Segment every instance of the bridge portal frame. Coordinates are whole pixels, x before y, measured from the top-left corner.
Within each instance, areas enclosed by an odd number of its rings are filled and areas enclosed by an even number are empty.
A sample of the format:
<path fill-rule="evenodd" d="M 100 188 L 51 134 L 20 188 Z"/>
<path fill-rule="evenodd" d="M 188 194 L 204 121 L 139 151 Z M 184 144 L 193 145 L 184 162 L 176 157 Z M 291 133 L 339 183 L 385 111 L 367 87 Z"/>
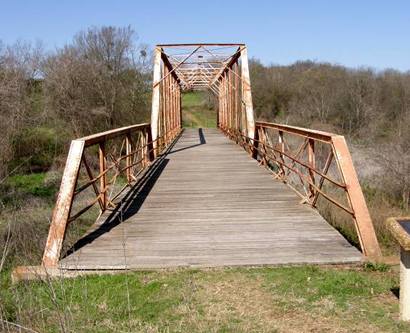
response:
<path fill-rule="evenodd" d="M 156 46 L 154 53 L 153 86 L 151 119 L 152 137 L 154 141 L 159 136 L 168 129 L 167 124 L 182 127 L 182 113 L 181 92 L 193 90 L 208 90 L 212 92 L 218 101 L 218 108 L 217 119 L 218 127 L 233 132 L 239 131 L 252 139 L 255 134 L 255 120 L 252 101 L 251 87 L 247 49 L 246 44 L 208 43 L 197 44 L 160 44 Z M 175 105 L 166 103 L 168 99 L 177 101 Z M 176 118 L 176 123 L 172 121 Z"/>

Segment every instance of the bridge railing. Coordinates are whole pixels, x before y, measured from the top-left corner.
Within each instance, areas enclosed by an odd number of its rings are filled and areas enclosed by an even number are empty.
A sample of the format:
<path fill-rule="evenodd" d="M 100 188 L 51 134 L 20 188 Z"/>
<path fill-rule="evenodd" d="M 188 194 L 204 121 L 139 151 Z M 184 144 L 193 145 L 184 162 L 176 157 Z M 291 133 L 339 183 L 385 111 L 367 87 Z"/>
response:
<path fill-rule="evenodd" d="M 320 200 L 325 200 L 332 206 L 338 207 L 353 218 L 359 241 L 363 252 L 366 256 L 377 257 L 381 255 L 380 250 L 373 226 L 347 144 L 343 136 L 326 132 L 279 124 L 263 122 L 256 122 L 255 137 L 251 138 L 239 131 L 231 128 L 221 128 L 229 137 L 243 147 L 256 159 L 273 173 L 274 177 L 281 180 L 294 189 L 304 202 L 316 208 Z"/>
<path fill-rule="evenodd" d="M 180 128 L 175 128 L 152 140 L 150 124 L 146 123 L 116 129 L 80 138 L 72 141 L 70 147 L 55 207 L 53 211 L 52 219 L 43 259 L 43 266 L 56 266 L 59 260 L 67 226 L 94 207 L 98 207 L 100 215 L 107 210 L 113 210 L 120 201 L 124 191 L 135 183 L 139 176 L 162 150 L 170 144 L 179 132 Z"/>

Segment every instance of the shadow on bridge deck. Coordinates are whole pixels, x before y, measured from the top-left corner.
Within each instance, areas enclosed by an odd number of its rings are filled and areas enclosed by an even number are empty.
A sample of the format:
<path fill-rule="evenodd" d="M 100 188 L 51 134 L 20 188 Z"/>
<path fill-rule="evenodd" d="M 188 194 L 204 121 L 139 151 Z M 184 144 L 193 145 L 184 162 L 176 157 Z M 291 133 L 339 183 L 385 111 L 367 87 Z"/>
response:
<path fill-rule="evenodd" d="M 306 263 L 348 263 L 361 261 L 361 253 L 351 245 L 313 209 L 300 203 L 300 198 L 283 183 L 273 180 L 268 171 L 261 167 L 238 146 L 231 142 L 217 129 L 187 129 L 168 153 L 158 160 L 127 195 L 123 205 L 113 213 L 103 215 L 93 228 L 60 262 L 61 267 L 67 269 L 143 269 L 188 266 L 210 267 L 219 266 L 295 264 Z"/>

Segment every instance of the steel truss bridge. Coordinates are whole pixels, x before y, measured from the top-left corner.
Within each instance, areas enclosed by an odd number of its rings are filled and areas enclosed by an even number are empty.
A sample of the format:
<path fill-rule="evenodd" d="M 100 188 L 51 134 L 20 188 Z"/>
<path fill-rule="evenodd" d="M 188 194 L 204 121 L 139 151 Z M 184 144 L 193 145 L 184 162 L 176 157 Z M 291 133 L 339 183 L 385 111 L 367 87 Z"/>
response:
<path fill-rule="evenodd" d="M 155 47 L 151 122 L 124 127 L 72 140 L 52 220 L 41 266 L 17 268 L 14 273 L 17 279 L 31 278 L 48 272 L 74 274 L 81 271 L 167 268 L 184 266 L 199 267 L 316 263 L 350 263 L 381 256 L 380 249 L 360 185 L 344 137 L 336 134 L 279 124 L 255 121 L 252 102 L 247 50 L 245 44 L 162 44 Z M 182 129 L 181 93 L 192 90 L 210 90 L 217 101 L 217 129 Z M 355 225 L 360 248 L 353 247 L 321 214 L 328 217 L 337 210 Z M 84 235 L 79 235 L 77 244 L 67 249 L 63 244 L 69 226 L 78 223 L 93 212 L 98 211 L 98 219 Z"/>

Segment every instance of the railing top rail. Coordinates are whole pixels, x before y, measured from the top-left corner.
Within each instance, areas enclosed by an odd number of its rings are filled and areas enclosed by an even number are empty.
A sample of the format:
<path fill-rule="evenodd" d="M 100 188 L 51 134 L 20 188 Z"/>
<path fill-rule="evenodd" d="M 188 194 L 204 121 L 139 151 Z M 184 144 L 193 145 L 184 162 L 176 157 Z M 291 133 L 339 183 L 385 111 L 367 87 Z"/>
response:
<path fill-rule="evenodd" d="M 84 146 L 89 146 L 98 143 L 103 142 L 108 139 L 110 139 L 132 132 L 144 129 L 149 128 L 150 124 L 148 123 L 143 123 L 141 124 L 133 125 L 119 128 L 98 133 L 76 139 L 75 141 L 84 141 Z"/>
<path fill-rule="evenodd" d="M 256 121 L 256 126 L 266 127 L 269 128 L 273 128 L 285 132 L 297 135 L 314 139 L 326 142 L 330 142 L 334 137 L 339 137 L 340 135 L 328 132 L 321 131 L 317 130 L 313 130 L 300 127 L 285 125 L 274 123 L 264 122 Z"/>

